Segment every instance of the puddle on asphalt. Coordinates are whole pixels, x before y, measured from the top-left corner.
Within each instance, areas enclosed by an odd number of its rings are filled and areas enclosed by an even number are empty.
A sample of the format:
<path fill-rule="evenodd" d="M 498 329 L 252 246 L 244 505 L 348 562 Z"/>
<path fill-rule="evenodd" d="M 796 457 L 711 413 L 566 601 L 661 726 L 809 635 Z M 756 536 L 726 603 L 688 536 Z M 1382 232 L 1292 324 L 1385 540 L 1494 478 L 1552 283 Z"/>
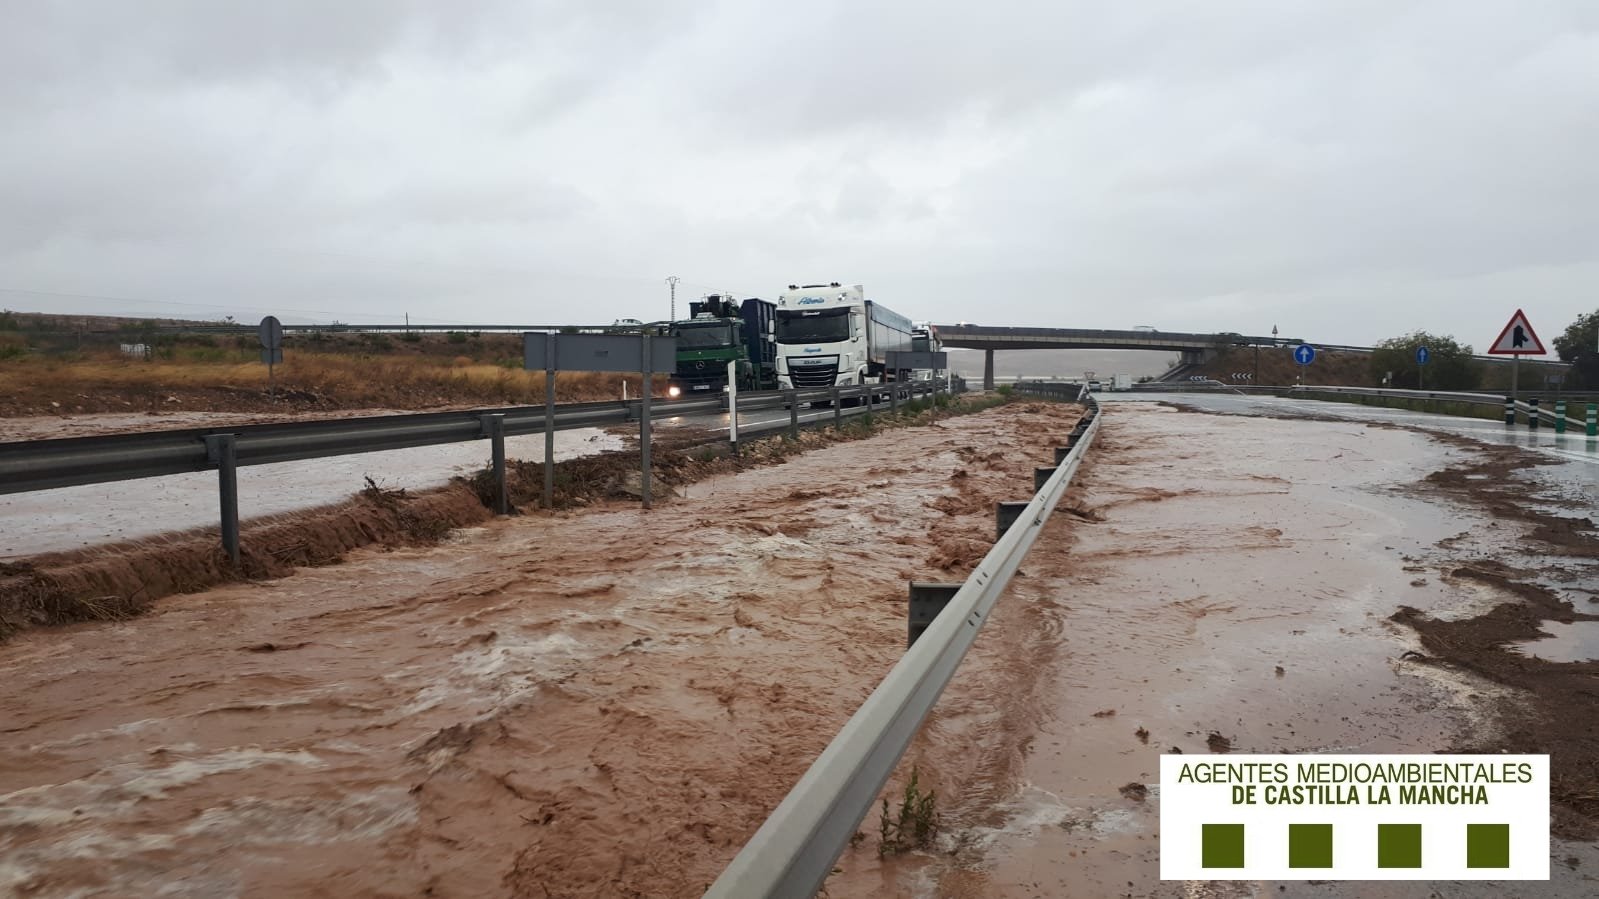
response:
<path fill-rule="evenodd" d="M 1599 621 L 1580 621 L 1569 623 L 1546 621 L 1543 628 L 1549 637 L 1519 642 L 1510 645 L 1517 651 L 1551 662 L 1562 663 L 1585 662 L 1599 660 Z"/>

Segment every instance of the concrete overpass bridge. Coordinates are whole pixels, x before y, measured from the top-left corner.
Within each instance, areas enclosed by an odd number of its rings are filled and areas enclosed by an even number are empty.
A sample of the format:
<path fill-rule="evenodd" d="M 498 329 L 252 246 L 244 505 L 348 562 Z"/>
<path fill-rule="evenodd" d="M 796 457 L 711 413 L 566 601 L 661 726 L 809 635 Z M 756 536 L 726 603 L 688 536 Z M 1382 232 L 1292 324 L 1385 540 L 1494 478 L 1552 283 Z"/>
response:
<path fill-rule="evenodd" d="M 979 349 L 985 351 L 984 368 L 984 388 L 994 388 L 994 351 L 1000 350 L 1047 349 L 1107 349 L 1144 350 L 1180 353 L 1184 364 L 1200 364 L 1220 346 L 1290 346 L 1303 342 L 1297 339 L 1270 337 L 1255 337 L 1230 333 L 1203 333 L 1167 332 L 1150 329 L 1123 330 L 999 327 L 968 325 L 935 325 L 944 348 Z"/>

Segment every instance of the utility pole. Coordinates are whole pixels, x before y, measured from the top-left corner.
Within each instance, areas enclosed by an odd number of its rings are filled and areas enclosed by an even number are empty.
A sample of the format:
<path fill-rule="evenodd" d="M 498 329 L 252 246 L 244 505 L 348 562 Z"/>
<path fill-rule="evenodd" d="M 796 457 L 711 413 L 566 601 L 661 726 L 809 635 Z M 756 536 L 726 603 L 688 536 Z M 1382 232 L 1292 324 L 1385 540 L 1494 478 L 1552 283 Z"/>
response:
<path fill-rule="evenodd" d="M 666 277 L 665 281 L 669 286 L 671 297 L 671 304 L 669 321 L 676 321 L 675 308 L 675 289 L 680 280 L 679 276 L 674 276 Z"/>

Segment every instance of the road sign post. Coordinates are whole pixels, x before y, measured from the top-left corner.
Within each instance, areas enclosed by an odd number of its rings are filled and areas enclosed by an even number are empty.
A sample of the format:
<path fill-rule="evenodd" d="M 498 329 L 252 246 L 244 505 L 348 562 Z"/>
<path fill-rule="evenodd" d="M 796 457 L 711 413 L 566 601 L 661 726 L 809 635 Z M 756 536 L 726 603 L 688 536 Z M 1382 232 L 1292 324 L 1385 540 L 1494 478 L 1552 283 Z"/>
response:
<path fill-rule="evenodd" d="M 638 372 L 642 374 L 640 414 L 641 498 L 644 509 L 651 509 L 651 407 L 653 371 L 652 355 L 658 354 L 664 358 L 675 359 L 676 338 L 651 336 L 646 329 L 634 342 L 632 335 L 524 333 L 524 370 L 545 370 L 547 380 L 546 403 L 545 503 L 547 509 L 553 505 L 553 456 L 554 380 L 557 371 Z"/>
<path fill-rule="evenodd" d="M 275 396 L 275 365 L 283 360 L 282 346 L 283 334 L 281 321 L 274 316 L 268 315 L 263 318 L 258 328 L 259 341 L 262 348 L 261 361 L 269 366 L 269 396 Z"/>
<path fill-rule="evenodd" d="M 1302 386 L 1303 378 L 1303 373 L 1306 367 L 1314 361 L 1317 352 L 1310 344 L 1300 344 L 1293 351 L 1293 357 L 1299 367 L 1297 379 Z"/>
<path fill-rule="evenodd" d="M 1517 309 L 1498 337 L 1490 346 L 1487 352 L 1492 355 L 1509 355 L 1513 356 L 1510 404 L 1506 425 L 1514 425 L 1514 403 L 1519 401 L 1519 359 L 1524 355 L 1542 355 L 1547 352 L 1521 308 Z M 1535 421 L 1529 421 L 1530 426 L 1536 426 Z"/>
<path fill-rule="evenodd" d="M 1566 404 L 1565 400 L 1561 398 L 1557 398 L 1555 402 L 1554 412 L 1555 418 L 1555 430 L 1557 434 L 1562 434 L 1565 432 L 1567 423 L 1566 418 Z"/>
<path fill-rule="evenodd" d="M 1430 349 L 1425 346 L 1418 346 L 1415 353 L 1415 357 L 1418 367 L 1418 389 L 1424 390 L 1424 379 L 1425 367 L 1430 359 Z"/>
<path fill-rule="evenodd" d="M 1585 425 L 1585 430 L 1586 436 L 1591 437 L 1599 436 L 1599 405 L 1592 403 L 1588 403 L 1586 408 Z"/>

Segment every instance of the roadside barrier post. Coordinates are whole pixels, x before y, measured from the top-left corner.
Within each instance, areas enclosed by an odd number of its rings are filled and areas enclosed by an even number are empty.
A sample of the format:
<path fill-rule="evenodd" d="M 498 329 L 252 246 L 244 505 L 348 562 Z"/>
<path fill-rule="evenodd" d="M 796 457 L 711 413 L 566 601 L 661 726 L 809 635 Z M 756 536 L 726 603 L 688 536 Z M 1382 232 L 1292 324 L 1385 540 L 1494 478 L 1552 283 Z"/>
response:
<path fill-rule="evenodd" d="M 790 417 L 789 434 L 792 439 L 798 439 L 799 433 L 799 419 L 797 391 L 791 390 L 787 392 L 787 401 L 790 412 Z"/>
<path fill-rule="evenodd" d="M 1599 436 L 1599 405 L 1592 403 L 1588 403 L 1586 409 L 1586 436 L 1592 437 Z"/>
<path fill-rule="evenodd" d="M 897 415 L 898 409 L 899 395 L 901 388 L 901 382 L 895 381 L 890 389 L 890 399 L 891 413 Z"/>
<path fill-rule="evenodd" d="M 641 508 L 648 510 L 652 508 L 652 469 L 651 452 L 652 434 L 651 401 L 653 390 L 653 366 L 651 356 L 651 347 L 654 339 L 646 330 L 641 337 L 641 349 L 642 365 L 640 439 L 641 465 L 642 476 L 641 485 Z"/>
<path fill-rule="evenodd" d="M 1021 516 L 1031 503 L 1020 501 L 1000 502 L 996 504 L 996 523 L 997 527 L 996 540 L 1004 536 L 1006 532 Z"/>
<path fill-rule="evenodd" d="M 549 510 L 553 508 L 554 476 L 554 422 L 556 398 L 556 371 L 555 367 L 556 351 L 556 335 L 553 331 L 546 334 L 546 360 L 545 379 L 546 393 L 544 415 L 544 447 L 543 474 L 544 478 L 542 499 L 544 509 Z M 644 390 L 649 390 L 646 382 Z"/>
<path fill-rule="evenodd" d="M 216 434 L 205 436 L 208 461 L 218 468 L 219 478 L 221 539 L 223 546 L 233 564 L 237 565 L 240 561 L 240 547 L 236 461 L 236 439 L 234 434 Z"/>
<path fill-rule="evenodd" d="M 1533 396 L 1529 401 L 1528 425 L 1530 430 L 1535 430 L 1540 427 L 1539 398 Z"/>
<path fill-rule="evenodd" d="M 739 455 L 737 386 L 737 360 L 732 360 L 727 363 L 729 430 L 730 436 L 731 450 L 734 456 Z"/>
<path fill-rule="evenodd" d="M 1555 430 L 1557 434 L 1563 434 L 1566 429 L 1566 402 L 1562 399 L 1557 399 L 1555 403 Z"/>
<path fill-rule="evenodd" d="M 832 401 L 834 413 L 834 427 L 836 431 L 842 428 L 842 401 L 840 388 L 835 386 L 831 390 Z"/>
<path fill-rule="evenodd" d="M 510 510 L 506 472 L 505 433 L 505 415 L 502 413 L 483 416 L 483 427 L 491 443 L 491 465 L 494 494 L 493 509 L 496 515 L 508 515 Z"/>
<path fill-rule="evenodd" d="M 1048 480 L 1056 471 L 1056 467 L 1035 467 L 1035 494 L 1043 489 L 1044 485 Z"/>
<path fill-rule="evenodd" d="M 909 585 L 909 594 L 907 612 L 908 638 L 907 647 L 914 645 L 923 632 L 928 628 L 959 590 L 963 584 L 918 582 L 912 581 Z"/>
<path fill-rule="evenodd" d="M 1505 400 L 1505 423 L 1507 427 L 1513 427 L 1515 424 L 1515 402 L 1513 397 L 1507 396 Z"/>

